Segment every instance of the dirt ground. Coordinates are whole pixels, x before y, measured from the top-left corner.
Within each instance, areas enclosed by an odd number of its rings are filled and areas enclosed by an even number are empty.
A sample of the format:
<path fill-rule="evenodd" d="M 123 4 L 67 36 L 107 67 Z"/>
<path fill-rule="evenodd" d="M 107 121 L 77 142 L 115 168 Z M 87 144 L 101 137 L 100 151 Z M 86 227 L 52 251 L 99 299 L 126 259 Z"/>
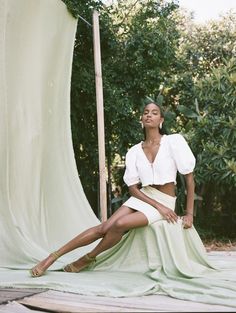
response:
<path fill-rule="evenodd" d="M 206 248 L 207 252 L 214 251 L 236 251 L 236 239 L 233 240 L 221 241 L 214 239 L 210 239 L 212 240 L 203 240 L 204 245 Z"/>

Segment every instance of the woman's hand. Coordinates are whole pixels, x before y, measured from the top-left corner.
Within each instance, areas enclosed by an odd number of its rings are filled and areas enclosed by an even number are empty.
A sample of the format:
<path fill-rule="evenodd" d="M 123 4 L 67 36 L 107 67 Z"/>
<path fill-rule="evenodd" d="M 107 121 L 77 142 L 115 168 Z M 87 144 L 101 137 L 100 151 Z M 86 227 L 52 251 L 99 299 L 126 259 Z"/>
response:
<path fill-rule="evenodd" d="M 168 223 L 173 223 L 177 222 L 178 218 L 178 217 L 174 211 L 170 209 L 159 203 L 155 206 L 159 212 L 163 217 L 163 218 L 167 220 Z"/>
<path fill-rule="evenodd" d="M 183 225 L 185 229 L 191 228 L 193 224 L 193 216 L 192 214 L 188 214 L 188 213 L 182 217 Z"/>

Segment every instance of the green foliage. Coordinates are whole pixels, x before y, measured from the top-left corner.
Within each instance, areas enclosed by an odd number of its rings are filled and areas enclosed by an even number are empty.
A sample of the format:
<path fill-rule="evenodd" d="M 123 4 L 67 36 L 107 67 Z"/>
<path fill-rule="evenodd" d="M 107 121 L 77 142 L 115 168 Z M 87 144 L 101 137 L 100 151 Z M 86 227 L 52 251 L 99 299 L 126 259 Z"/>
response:
<path fill-rule="evenodd" d="M 122 179 L 125 153 L 129 147 L 141 140 L 143 136 L 139 121 L 144 102 L 148 97 L 162 104 L 165 112 L 165 127 L 167 133 L 182 132 L 188 141 L 197 159 L 195 176 L 196 180 L 196 198 L 201 200 L 196 200 L 197 218 L 196 223 L 201 227 L 209 227 L 208 223 L 209 217 L 214 222 L 208 231 L 226 232 L 224 221 L 228 223 L 227 232 L 233 234 L 236 213 L 233 199 L 236 185 L 235 116 L 236 74 L 235 70 L 236 34 L 236 16 L 230 13 L 219 21 L 211 22 L 206 25 L 195 25 L 189 17 L 179 12 L 174 1 L 134 0 L 121 0 L 110 6 L 106 6 L 100 1 L 91 0 L 87 1 L 63 0 L 74 17 L 82 16 L 92 25 L 92 12 L 95 7 L 100 13 L 100 29 L 102 60 L 107 167 L 109 174 L 109 180 L 122 187 L 123 197 L 128 195 Z M 79 18 L 74 53 L 71 92 L 71 116 L 73 141 L 78 171 L 86 194 L 94 210 L 98 215 L 98 161 L 97 120 L 94 71 L 92 29 Z M 178 209 L 183 210 L 184 186 L 181 176 L 178 176 Z M 224 214 L 224 219 L 220 218 Z"/>
<path fill-rule="evenodd" d="M 69 12 L 76 18 L 77 18 L 79 13 L 79 9 L 78 0 L 62 0 L 65 4 L 66 5 Z"/>
<path fill-rule="evenodd" d="M 122 159 L 130 146 L 142 139 L 142 133 L 139 121 L 141 112 L 142 98 L 149 94 L 159 94 L 159 86 L 175 57 L 175 46 L 177 42 L 177 34 L 175 24 L 170 14 L 176 7 L 171 3 L 167 5 L 157 1 L 150 1 L 132 2 L 120 1 L 116 6 L 106 7 L 97 1 L 87 1 L 82 4 L 76 4 L 75 9 L 89 22 L 92 14 L 91 6 L 99 9 L 100 17 L 100 29 L 103 78 L 106 152 L 108 165 L 113 170 L 112 166 L 115 157 L 118 153 Z M 97 210 L 98 168 L 97 123 L 94 74 L 93 52 L 92 29 L 79 19 L 74 54 L 71 97 L 72 127 L 73 140 L 77 165 L 85 192 L 93 208 Z M 121 168 L 119 174 L 120 179 L 124 173 Z M 119 8 L 125 8 L 125 19 L 122 15 L 124 11 Z M 123 30 L 130 29 L 127 33 L 121 31 L 121 27 Z"/>
<path fill-rule="evenodd" d="M 235 128 L 236 118 L 235 114 L 236 76 L 236 61 L 235 57 L 236 45 L 236 16 L 228 15 L 218 22 L 209 23 L 205 26 L 194 26 L 188 19 L 185 30 L 182 24 L 182 35 L 180 42 L 176 72 L 167 84 L 169 88 L 167 96 L 177 116 L 177 130 L 185 133 L 197 159 L 197 164 L 195 173 L 197 194 L 202 197 L 203 201 L 196 201 L 196 207 L 198 211 L 198 221 L 201 226 L 209 227 L 208 219 L 212 219 L 211 230 L 220 233 L 226 233 L 227 228 L 227 235 L 235 235 L 236 214 L 234 196 L 236 189 L 236 165 L 235 161 L 236 151 L 236 132 Z"/>
<path fill-rule="evenodd" d="M 122 75 L 125 79 L 122 84 L 126 92 L 131 98 L 133 102 L 139 105 L 141 99 L 150 94 L 158 95 L 160 85 L 165 77 L 169 75 L 168 70 L 174 62 L 175 58 L 175 47 L 177 42 L 178 36 L 175 23 L 171 16 L 171 12 L 177 8 L 173 3 L 165 4 L 159 1 L 142 1 L 138 5 L 135 13 L 130 20 L 125 28 L 130 30 L 118 36 L 123 48 L 117 59 L 118 63 L 119 76 Z"/>
<path fill-rule="evenodd" d="M 194 24 L 190 17 L 184 13 L 178 12 L 175 17 L 178 24 L 178 28 L 181 32 L 182 35 L 179 42 L 179 47 L 177 52 L 178 60 L 177 67 L 179 71 L 187 72 L 190 71 L 194 76 L 198 77 L 204 75 L 212 69 L 221 65 L 224 61 L 224 59 L 229 59 L 235 56 L 236 50 L 235 42 L 236 32 L 236 24 L 235 22 L 236 18 L 235 14 L 229 12 L 219 20 L 215 21 L 211 21 L 205 24 Z"/>
<path fill-rule="evenodd" d="M 196 179 L 199 187 L 201 186 L 204 199 L 203 205 L 205 203 L 212 208 L 219 211 L 223 214 L 227 214 L 231 221 L 228 227 L 232 226 L 232 233 L 236 215 L 235 204 L 236 178 L 236 122 L 235 105 L 236 85 L 234 81 L 234 77 L 236 73 L 236 60 L 234 57 L 223 65 L 212 71 L 211 75 L 204 77 L 196 83 L 196 92 L 199 96 L 199 104 L 201 112 L 201 119 L 196 122 L 194 136 L 192 139 L 192 145 L 197 156 L 198 164 L 196 171 Z M 208 195 L 209 189 L 214 195 L 211 201 L 204 201 Z"/>
<path fill-rule="evenodd" d="M 88 13 L 85 11 L 89 10 L 92 12 L 93 9 L 95 9 L 99 10 L 102 5 L 102 1 L 86 0 L 62 0 L 65 4 L 66 5 L 68 10 L 72 15 L 73 17 L 77 18 L 80 16 L 83 18 L 87 17 L 88 19 L 86 19 L 90 24 L 91 22 L 91 17 L 90 15 L 89 19 L 86 13 Z"/>

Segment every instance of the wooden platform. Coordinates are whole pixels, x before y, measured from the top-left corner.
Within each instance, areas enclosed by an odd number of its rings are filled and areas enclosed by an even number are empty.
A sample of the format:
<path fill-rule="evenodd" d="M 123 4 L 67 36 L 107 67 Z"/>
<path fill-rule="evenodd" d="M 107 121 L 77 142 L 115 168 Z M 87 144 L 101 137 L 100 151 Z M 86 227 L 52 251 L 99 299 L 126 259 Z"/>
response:
<path fill-rule="evenodd" d="M 32 296 L 27 296 L 19 301 L 12 301 L 5 305 L 0 306 L 0 313 L 19 313 L 42 312 L 74 313 L 85 312 L 235 312 L 235 308 L 231 308 L 217 305 L 211 305 L 175 299 L 167 296 L 153 295 L 140 297 L 122 298 L 115 298 L 87 296 L 78 295 L 78 294 L 58 292 L 59 291 L 48 290 L 50 291 L 41 292 Z"/>
<path fill-rule="evenodd" d="M 45 292 L 45 289 L 39 289 L 13 288 L 0 288 L 0 305 L 8 303 L 10 301 L 21 299 L 25 297 L 29 297 L 33 295 L 41 292 Z"/>
<path fill-rule="evenodd" d="M 0 305 L 0 313 L 16 313 L 57 312 L 63 313 L 96 312 L 236 312 L 236 308 L 232 308 L 224 306 L 215 305 L 211 305 L 200 303 L 175 299 L 167 296 L 159 295 L 153 295 L 138 297 L 120 298 L 116 298 L 89 296 L 51 290 L 33 289 L 5 288 L 0 290 L 0 298 L 5 304 Z M 215 256 L 220 257 L 222 261 L 236 261 L 236 252 L 221 252 L 217 251 L 209 254 L 213 260 Z"/>

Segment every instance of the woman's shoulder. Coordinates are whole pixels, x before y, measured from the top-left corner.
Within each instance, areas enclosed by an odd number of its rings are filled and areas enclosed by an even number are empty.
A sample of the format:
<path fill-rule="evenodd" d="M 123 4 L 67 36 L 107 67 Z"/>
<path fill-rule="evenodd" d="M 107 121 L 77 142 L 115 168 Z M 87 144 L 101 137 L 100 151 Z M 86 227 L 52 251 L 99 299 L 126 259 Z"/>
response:
<path fill-rule="evenodd" d="M 131 154 L 135 153 L 140 149 L 142 142 L 142 141 L 132 146 L 128 149 L 127 154 Z"/>
<path fill-rule="evenodd" d="M 185 138 L 182 134 L 178 133 L 172 133 L 174 134 L 170 134 L 166 135 L 167 141 L 171 144 L 177 144 L 186 143 L 186 139 Z"/>
<path fill-rule="evenodd" d="M 167 139 L 171 141 L 178 140 L 183 140 L 181 139 L 185 137 L 181 134 L 179 133 L 174 133 L 166 135 Z"/>

